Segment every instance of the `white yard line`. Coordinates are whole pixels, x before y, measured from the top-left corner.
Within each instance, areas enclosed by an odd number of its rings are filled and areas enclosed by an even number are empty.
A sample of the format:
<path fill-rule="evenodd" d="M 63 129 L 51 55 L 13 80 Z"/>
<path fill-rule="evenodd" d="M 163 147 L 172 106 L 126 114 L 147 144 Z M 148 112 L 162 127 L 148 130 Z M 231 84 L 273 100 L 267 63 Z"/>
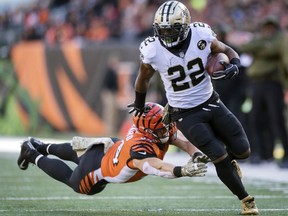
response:
<path fill-rule="evenodd" d="M 204 195 L 206 196 L 92 196 L 94 197 L 86 196 L 77 196 L 73 197 L 67 196 L 56 197 L 58 196 L 36 197 L 4 197 L 0 198 L 0 201 L 31 201 L 55 200 L 149 200 L 153 199 L 157 200 L 167 200 L 165 199 L 174 200 L 182 200 L 180 199 L 190 200 L 209 199 L 215 200 L 216 199 L 222 199 L 220 200 L 229 199 L 235 199 L 235 197 L 231 195 L 232 196 L 208 196 Z M 282 196 L 254 196 L 258 199 L 287 199 L 288 195 L 284 195 Z"/>

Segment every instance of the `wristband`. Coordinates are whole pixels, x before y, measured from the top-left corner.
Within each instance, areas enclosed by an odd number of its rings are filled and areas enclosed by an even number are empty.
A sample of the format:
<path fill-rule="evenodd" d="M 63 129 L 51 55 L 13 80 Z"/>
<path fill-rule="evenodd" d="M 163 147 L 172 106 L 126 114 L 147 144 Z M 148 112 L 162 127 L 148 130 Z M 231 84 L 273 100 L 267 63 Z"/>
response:
<path fill-rule="evenodd" d="M 239 69 L 241 62 L 240 64 L 240 59 L 236 58 L 232 58 L 230 61 L 230 63 L 236 65 Z"/>
<path fill-rule="evenodd" d="M 146 92 L 144 93 L 142 93 L 135 91 L 135 106 L 138 108 L 143 108 L 145 104 Z"/>
<path fill-rule="evenodd" d="M 175 166 L 173 170 L 173 173 L 175 177 L 182 177 L 182 175 L 181 171 L 182 167 L 180 166 Z"/>

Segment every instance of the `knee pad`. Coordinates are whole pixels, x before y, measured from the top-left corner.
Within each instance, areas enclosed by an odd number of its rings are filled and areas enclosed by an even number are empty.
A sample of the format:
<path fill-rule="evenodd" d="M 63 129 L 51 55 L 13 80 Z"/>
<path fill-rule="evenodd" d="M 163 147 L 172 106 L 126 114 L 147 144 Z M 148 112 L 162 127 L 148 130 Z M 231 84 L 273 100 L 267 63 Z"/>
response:
<path fill-rule="evenodd" d="M 251 152 L 250 149 L 251 148 L 249 148 L 244 151 L 242 149 L 241 153 L 240 151 L 236 153 L 235 151 L 231 152 L 233 151 L 229 148 L 226 148 L 226 150 L 231 160 L 236 159 L 245 159 L 249 157 Z"/>

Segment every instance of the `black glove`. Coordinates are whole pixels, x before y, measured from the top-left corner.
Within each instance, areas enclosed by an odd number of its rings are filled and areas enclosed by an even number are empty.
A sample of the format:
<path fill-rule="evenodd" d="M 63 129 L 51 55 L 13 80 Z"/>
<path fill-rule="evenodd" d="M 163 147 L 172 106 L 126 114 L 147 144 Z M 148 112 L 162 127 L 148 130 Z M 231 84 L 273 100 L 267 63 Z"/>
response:
<path fill-rule="evenodd" d="M 139 116 L 139 117 L 143 114 L 144 110 L 144 106 L 139 108 L 140 107 L 137 107 L 135 103 L 130 103 L 132 104 L 128 104 L 127 107 L 132 109 L 129 110 L 129 114 L 134 113 L 134 116 Z"/>
<path fill-rule="evenodd" d="M 240 60 L 236 58 L 232 58 L 234 59 L 231 59 L 230 63 L 224 62 L 225 61 L 220 62 L 225 68 L 225 70 L 221 71 L 216 71 L 212 73 L 211 77 L 215 80 L 223 80 L 231 79 L 239 73 Z"/>
<path fill-rule="evenodd" d="M 135 92 L 135 102 L 128 105 L 127 107 L 130 108 L 129 113 L 130 114 L 134 112 L 134 116 L 139 116 L 139 117 L 143 114 L 144 110 L 145 104 L 146 93 L 143 93 Z"/>

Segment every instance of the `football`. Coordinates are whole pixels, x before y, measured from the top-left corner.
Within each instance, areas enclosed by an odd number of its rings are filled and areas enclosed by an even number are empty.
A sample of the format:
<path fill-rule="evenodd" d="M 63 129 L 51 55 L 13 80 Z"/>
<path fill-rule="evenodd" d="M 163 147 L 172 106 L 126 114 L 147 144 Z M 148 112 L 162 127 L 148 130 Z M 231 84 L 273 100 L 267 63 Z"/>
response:
<path fill-rule="evenodd" d="M 209 55 L 207 61 L 206 68 L 205 68 L 209 75 L 210 73 L 210 75 L 215 71 L 220 71 L 225 69 L 225 67 L 219 62 L 223 61 L 229 63 L 229 59 L 227 55 L 223 53 L 215 53 L 217 54 Z"/>

